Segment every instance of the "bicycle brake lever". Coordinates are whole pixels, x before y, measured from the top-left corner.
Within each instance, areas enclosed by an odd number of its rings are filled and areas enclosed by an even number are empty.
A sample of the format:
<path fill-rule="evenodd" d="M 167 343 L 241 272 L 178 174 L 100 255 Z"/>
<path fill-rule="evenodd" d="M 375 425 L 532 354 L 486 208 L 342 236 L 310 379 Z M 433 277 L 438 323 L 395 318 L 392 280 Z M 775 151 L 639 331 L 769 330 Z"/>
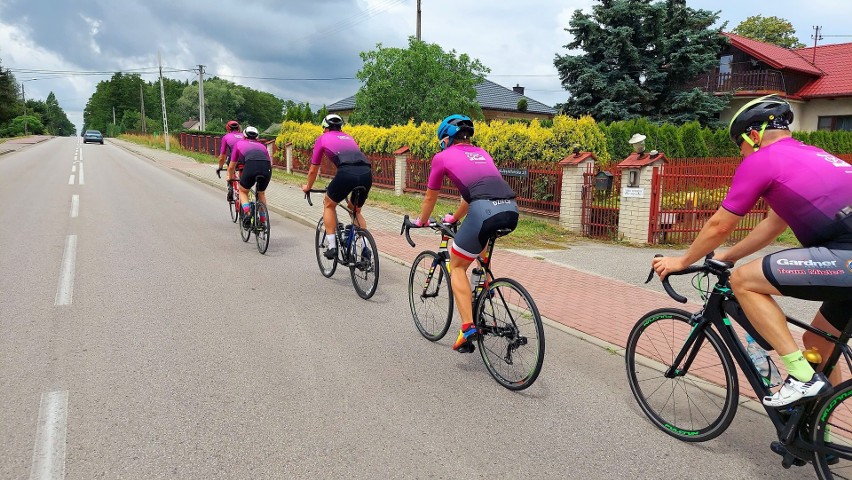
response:
<path fill-rule="evenodd" d="M 310 192 L 305 192 L 305 198 L 310 206 L 313 206 L 310 196 Z"/>
<path fill-rule="evenodd" d="M 216 171 L 217 176 L 220 180 L 221 178 L 221 173 L 222 169 L 221 168 L 217 168 Z"/>
<path fill-rule="evenodd" d="M 645 282 L 643 283 L 647 284 L 652 280 L 655 273 L 654 269 L 652 268 Z M 655 253 L 654 258 L 662 257 L 664 255 L 660 254 L 656 254 Z"/>

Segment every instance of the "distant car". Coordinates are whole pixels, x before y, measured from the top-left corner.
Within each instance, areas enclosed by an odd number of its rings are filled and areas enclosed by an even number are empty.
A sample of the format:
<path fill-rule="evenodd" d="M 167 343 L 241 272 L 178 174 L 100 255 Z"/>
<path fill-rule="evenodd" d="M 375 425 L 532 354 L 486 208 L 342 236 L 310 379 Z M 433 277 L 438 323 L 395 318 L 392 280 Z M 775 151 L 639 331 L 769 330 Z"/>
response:
<path fill-rule="evenodd" d="M 83 140 L 84 143 L 99 143 L 102 145 L 104 144 L 104 140 L 103 136 L 101 132 L 96 130 L 87 130 L 84 135 Z"/>

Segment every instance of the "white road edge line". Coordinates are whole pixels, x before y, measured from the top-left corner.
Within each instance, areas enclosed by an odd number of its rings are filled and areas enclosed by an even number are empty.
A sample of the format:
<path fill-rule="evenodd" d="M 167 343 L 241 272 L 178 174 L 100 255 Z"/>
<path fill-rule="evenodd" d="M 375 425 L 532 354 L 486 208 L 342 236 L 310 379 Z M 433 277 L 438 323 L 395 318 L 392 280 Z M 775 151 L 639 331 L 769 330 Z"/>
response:
<path fill-rule="evenodd" d="M 55 301 L 55 306 L 69 305 L 72 303 L 74 276 L 76 255 L 77 235 L 69 235 L 66 239 L 57 291 Z"/>
<path fill-rule="evenodd" d="M 51 480 L 64 479 L 65 473 L 66 426 L 68 403 L 68 391 L 63 391 L 46 392 L 41 396 L 37 430 L 30 476 L 30 480 Z"/>
<path fill-rule="evenodd" d="M 79 165 L 79 173 L 78 180 L 79 180 L 78 184 L 80 185 L 84 185 L 84 174 L 83 165 L 82 161 Z"/>
<path fill-rule="evenodd" d="M 72 195 L 71 202 L 71 213 L 70 211 L 71 218 L 77 218 L 79 213 L 79 195 L 75 194 L 76 195 Z"/>
<path fill-rule="evenodd" d="M 70 175 L 68 184 L 71 185 L 73 185 L 75 180 L 75 175 L 71 174 L 73 175 Z"/>

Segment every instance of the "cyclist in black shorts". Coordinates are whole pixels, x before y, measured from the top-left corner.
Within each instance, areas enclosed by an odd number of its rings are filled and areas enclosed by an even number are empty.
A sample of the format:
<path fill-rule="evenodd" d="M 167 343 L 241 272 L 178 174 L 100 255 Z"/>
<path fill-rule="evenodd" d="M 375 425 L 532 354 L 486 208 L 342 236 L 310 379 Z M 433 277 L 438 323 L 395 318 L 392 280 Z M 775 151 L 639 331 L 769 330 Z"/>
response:
<path fill-rule="evenodd" d="M 472 297 L 467 270 L 471 264 L 484 249 L 490 236 L 500 229 L 514 230 L 518 224 L 519 215 L 514 192 L 502 177 L 489 154 L 484 150 L 470 143 L 474 132 L 474 124 L 470 118 L 462 115 L 451 115 L 443 120 L 436 131 L 442 151 L 436 154 L 432 160 L 426 193 L 420 214 L 414 223 L 421 226 L 427 223 L 435 205 L 444 177 L 447 176 L 460 191 L 462 200 L 454 214 L 448 214 L 442 219 L 446 223 L 453 223 L 467 216 L 456 235 L 450 250 L 450 267 L 451 285 L 457 308 L 463 324 L 452 349 L 464 353 L 474 352 L 473 340 L 477 332 L 473 322 Z"/>
<path fill-rule="evenodd" d="M 787 327 L 784 314 L 771 296 L 780 295 L 824 302 L 811 325 L 836 335 L 852 320 L 852 166 L 821 149 L 803 144 L 792 137 L 788 128 L 794 117 L 790 106 L 782 97 L 770 95 L 750 101 L 739 110 L 729 125 L 729 133 L 744 157 L 734 176 L 731 187 L 719 210 L 710 218 L 684 256 L 655 258 L 652 265 L 660 277 L 684 269 L 723 243 L 746 213 L 763 197 L 772 209 L 764 220 L 744 239 L 728 250 L 715 255 L 717 259 L 734 262 L 770 244 L 789 226 L 803 247 L 781 251 L 743 265 L 732 272 L 731 285 L 739 302 L 753 326 L 781 357 L 790 376 L 778 392 L 763 399 L 765 405 L 779 407 L 831 393 L 831 384 L 840 381 L 840 368 L 833 371 L 830 384 L 822 373 L 816 373 L 806 360 Z M 804 334 L 803 343 L 828 353 L 833 346 L 810 334 Z"/>
<path fill-rule="evenodd" d="M 327 259 L 335 259 L 337 254 L 335 232 L 337 223 L 336 208 L 338 203 L 357 187 L 365 187 L 365 194 L 352 199 L 349 207 L 355 209 L 358 226 L 363 229 L 367 228 L 365 220 L 361 212 L 372 184 L 372 173 L 371 164 L 352 137 L 341 131 L 344 122 L 338 115 L 329 114 L 322 121 L 323 133 L 316 140 L 311 159 L 311 166 L 308 173 L 307 183 L 302 188 L 306 194 L 312 187 L 318 174 L 323 156 L 327 156 L 337 167 L 337 173 L 328 186 L 324 202 L 323 220 L 330 248 L 323 253 Z M 368 258 L 371 252 L 365 243 L 362 247 L 362 257 Z"/>
<path fill-rule="evenodd" d="M 248 192 L 257 181 L 257 191 L 258 201 L 266 205 L 266 198 L 265 191 L 271 180 L 272 172 L 272 160 L 265 145 L 257 140 L 259 133 L 255 127 L 249 126 L 244 131 L 245 139 L 239 141 L 234 144 L 229 165 L 229 178 L 233 178 L 234 170 L 239 166 L 243 167 L 239 180 L 239 197 L 244 217 L 243 218 L 244 225 L 247 227 L 251 220 L 251 215 Z M 264 177 L 258 180 L 260 176 Z"/>

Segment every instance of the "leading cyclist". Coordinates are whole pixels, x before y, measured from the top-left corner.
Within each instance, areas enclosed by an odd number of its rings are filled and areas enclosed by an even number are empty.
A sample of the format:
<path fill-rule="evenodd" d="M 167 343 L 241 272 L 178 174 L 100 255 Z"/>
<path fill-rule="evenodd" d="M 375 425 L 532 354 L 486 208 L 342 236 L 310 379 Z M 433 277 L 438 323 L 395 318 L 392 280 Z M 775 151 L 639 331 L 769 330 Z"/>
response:
<path fill-rule="evenodd" d="M 243 227 L 247 229 L 251 221 L 251 207 L 248 196 L 248 191 L 257 181 L 257 200 L 266 205 L 266 198 L 265 191 L 271 181 L 272 171 L 272 161 L 266 146 L 258 140 L 259 132 L 255 127 L 249 126 L 244 131 L 245 139 L 239 141 L 234 144 L 228 169 L 229 178 L 233 178 L 235 168 L 243 168 L 239 180 L 239 198 L 243 214 Z M 266 219 L 260 218 L 264 224 Z M 258 176 L 264 176 L 259 181 Z"/>
<path fill-rule="evenodd" d="M 323 254 L 328 259 L 334 259 L 337 255 L 335 228 L 337 224 L 336 206 L 356 187 L 363 187 L 367 190 L 363 195 L 351 199 L 349 207 L 355 211 L 358 228 L 366 229 L 366 222 L 361 212 L 372 184 L 372 169 L 369 161 L 351 136 L 341 131 L 344 122 L 342 118 L 335 114 L 329 114 L 322 121 L 323 133 L 316 139 L 311 159 L 311 166 L 308 173 L 307 184 L 302 186 L 303 192 L 308 193 L 318 176 L 323 156 L 327 156 L 338 168 L 334 178 L 328 185 L 324 202 L 323 221 L 325 226 L 329 247 Z M 372 253 L 365 242 L 362 248 L 362 258 L 367 259 Z"/>
<path fill-rule="evenodd" d="M 223 165 L 227 165 L 230 161 L 233 145 L 246 137 L 240 131 L 240 125 L 236 120 L 232 120 L 226 123 L 227 134 L 222 137 L 220 145 L 219 163 L 218 168 L 220 172 L 223 168 Z M 233 200 L 233 190 L 232 179 L 234 178 L 230 168 L 228 168 L 229 173 L 227 182 L 228 188 L 227 199 L 229 202 Z"/>
<path fill-rule="evenodd" d="M 744 157 L 734 176 L 730 190 L 718 210 L 707 222 L 684 256 L 655 258 L 651 264 L 660 277 L 682 270 L 712 251 L 726 240 L 743 216 L 763 197 L 771 208 L 767 216 L 742 240 L 726 251 L 714 256 L 718 260 L 734 262 L 769 245 L 789 226 L 803 247 L 777 252 L 745 264 L 732 272 L 731 286 L 750 322 L 780 355 L 789 375 L 777 393 L 763 398 L 764 405 L 778 407 L 830 394 L 833 389 L 825 375 L 816 372 L 806 360 L 787 327 L 784 314 L 771 295 L 779 295 L 823 302 L 811 325 L 836 335 L 852 320 L 852 166 L 819 148 L 806 145 L 792 138 L 789 128 L 794 116 L 789 104 L 778 95 L 769 95 L 748 102 L 734 116 L 729 125 L 729 133 Z M 807 332 L 802 338 L 806 346 L 815 346 L 823 352 L 830 352 L 833 345 Z M 837 368 L 832 374 L 832 383 L 840 381 L 840 372 Z"/>
<path fill-rule="evenodd" d="M 445 174 L 460 191 L 462 199 L 455 213 L 444 216 L 443 223 L 454 223 L 467 215 L 466 219 L 457 232 L 450 250 L 450 282 L 462 325 L 453 349 L 462 353 L 472 353 L 475 348 L 473 342 L 477 333 L 472 314 L 472 295 L 466 270 L 484 249 L 488 240 L 497 230 L 504 229 L 514 230 L 517 226 L 519 215 L 515 200 L 516 194 L 502 177 L 489 154 L 484 150 L 470 143 L 474 132 L 474 124 L 469 117 L 457 114 L 446 117 L 440 124 L 436 132 L 441 150 L 432 160 L 426 193 L 420 214 L 413 223 L 419 226 L 427 224 L 436 202 Z"/>

